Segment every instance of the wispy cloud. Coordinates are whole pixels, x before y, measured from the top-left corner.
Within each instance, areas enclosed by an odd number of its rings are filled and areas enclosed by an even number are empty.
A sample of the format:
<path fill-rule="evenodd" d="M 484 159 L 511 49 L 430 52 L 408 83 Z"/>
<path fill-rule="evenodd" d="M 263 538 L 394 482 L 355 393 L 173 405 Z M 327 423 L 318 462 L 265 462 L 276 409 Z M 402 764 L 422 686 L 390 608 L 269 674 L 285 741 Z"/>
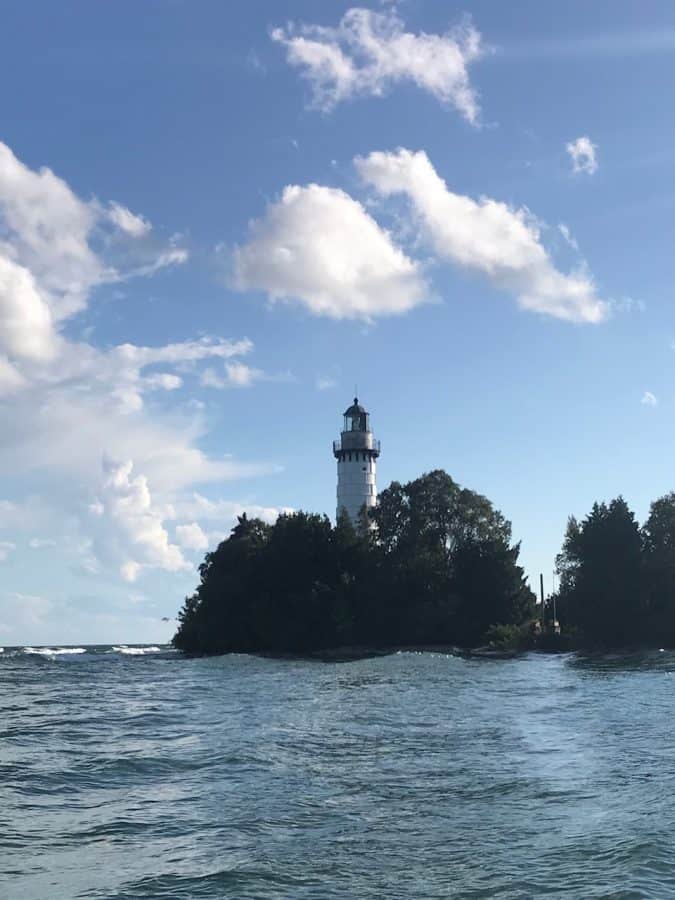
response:
<path fill-rule="evenodd" d="M 296 380 L 290 372 L 285 372 L 272 374 L 238 361 L 226 363 L 222 372 L 209 367 L 202 373 L 201 380 L 202 385 L 213 388 L 249 388 L 259 382 L 267 382 L 288 383 Z"/>
<path fill-rule="evenodd" d="M 299 68 L 312 89 L 313 105 L 327 112 L 342 101 L 359 96 L 381 97 L 394 83 L 410 81 L 430 93 L 443 103 L 455 107 L 468 122 L 476 124 L 479 117 L 478 97 L 470 82 L 468 66 L 486 54 L 481 36 L 468 17 L 455 27 L 443 34 L 412 33 L 405 30 L 405 25 L 394 8 L 378 12 L 362 8 L 351 8 L 336 27 L 292 23 L 271 32 L 272 39 L 286 47 L 288 63 Z"/>
<path fill-rule="evenodd" d="M 332 389 L 337 386 L 337 380 L 330 376 L 319 376 L 316 380 L 315 386 L 318 391 L 323 391 Z"/>
<path fill-rule="evenodd" d="M 576 174 L 583 173 L 591 175 L 595 173 L 598 168 L 598 164 L 596 155 L 597 147 L 587 136 L 582 136 L 566 144 L 566 150 L 571 159 L 574 173 Z"/>
<path fill-rule="evenodd" d="M 152 227 L 151 223 L 143 216 L 135 214 L 121 204 L 111 202 L 108 213 L 110 220 L 121 230 L 134 237 L 140 237 L 146 235 L 151 231 Z"/>
<path fill-rule="evenodd" d="M 562 223 L 561 222 L 558 226 L 559 231 L 565 241 L 573 250 L 577 252 L 579 251 L 579 247 L 578 243 L 572 234 L 568 226 Z"/>
<path fill-rule="evenodd" d="M 3 562 L 7 560 L 16 547 L 15 543 L 10 541 L 0 541 L 0 562 Z"/>
<path fill-rule="evenodd" d="M 660 28 L 634 29 L 623 31 L 604 32 L 595 34 L 581 34 L 567 38 L 536 39 L 523 41 L 506 41 L 501 45 L 496 47 L 491 59 L 495 62 L 519 62 L 525 60 L 582 58 L 600 60 L 625 57 L 675 53 L 675 30 L 671 27 Z"/>

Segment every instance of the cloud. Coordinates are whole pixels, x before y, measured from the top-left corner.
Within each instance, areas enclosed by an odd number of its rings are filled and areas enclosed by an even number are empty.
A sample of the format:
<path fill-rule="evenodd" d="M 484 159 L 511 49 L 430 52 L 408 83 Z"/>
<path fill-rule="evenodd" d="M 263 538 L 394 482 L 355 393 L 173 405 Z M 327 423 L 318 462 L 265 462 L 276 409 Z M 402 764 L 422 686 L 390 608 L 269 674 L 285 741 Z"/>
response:
<path fill-rule="evenodd" d="M 173 572 L 192 568 L 177 545 L 170 542 L 168 533 L 163 523 L 162 513 L 153 502 L 146 476 L 142 474 L 133 476 L 133 461 L 118 462 L 109 459 L 104 461 L 104 477 L 97 503 L 99 511 L 95 518 L 107 524 L 106 541 L 113 544 L 121 558 L 120 573 L 125 580 L 133 582 L 144 567 L 158 568 Z M 110 547 L 106 547 L 106 552 L 110 554 Z"/>
<path fill-rule="evenodd" d="M 14 542 L 8 541 L 0 541 L 0 562 L 4 562 L 8 559 L 10 554 L 15 550 L 16 546 Z"/>
<path fill-rule="evenodd" d="M 229 529 L 235 525 L 238 517 L 245 514 L 250 518 L 259 518 L 270 524 L 274 523 L 280 514 L 294 512 L 291 507 L 264 506 L 257 503 L 224 499 L 212 500 L 195 491 L 190 497 L 183 497 L 174 504 L 174 509 L 176 516 L 185 519 L 194 519 L 203 522 L 216 522 L 224 529 L 223 534 Z"/>
<path fill-rule="evenodd" d="M 145 377 L 145 384 L 148 389 L 157 388 L 169 391 L 177 390 L 183 385 L 183 379 L 179 376 L 169 373 L 155 373 Z"/>
<path fill-rule="evenodd" d="M 323 391 L 331 389 L 337 387 L 337 381 L 335 378 L 328 376 L 319 376 L 316 380 L 316 389 L 319 391 Z"/>
<path fill-rule="evenodd" d="M 0 254 L 0 352 L 15 357 L 42 360 L 52 359 L 56 353 L 57 345 L 57 337 L 50 309 L 38 290 L 31 272 L 11 259 Z M 10 379 L 11 387 L 17 387 L 16 379 Z"/>
<path fill-rule="evenodd" d="M 44 547 L 57 536 L 67 569 L 104 578 L 111 569 L 129 581 L 148 571 L 191 572 L 178 543 L 170 539 L 165 522 L 174 519 L 170 504 L 197 486 L 270 474 L 281 470 L 273 462 L 238 459 L 206 453 L 198 446 L 209 425 L 188 396 L 191 385 L 199 386 L 202 372 L 208 364 L 233 365 L 253 351 L 251 340 L 208 337 L 149 347 L 130 343 L 101 347 L 72 337 L 72 317 L 87 310 L 97 286 L 156 272 L 158 267 L 176 264 L 187 257 L 176 235 L 164 245 L 146 228 L 140 228 L 120 208 L 111 221 L 110 208 L 98 201 L 82 202 L 65 182 L 48 169 L 32 171 L 0 143 L 0 416 L 12 426 L 0 430 L 0 468 L 12 473 L 17 484 L 31 484 L 31 496 L 0 501 L 1 556 L 6 557 L 16 547 Z M 235 369 L 232 376 L 242 381 L 242 371 Z M 110 461 L 101 476 L 101 459 Z"/>
<path fill-rule="evenodd" d="M 400 193 L 409 198 L 419 229 L 438 256 L 487 278 L 498 288 L 514 294 L 521 308 L 569 321 L 597 323 L 608 317 L 609 305 L 598 298 L 593 280 L 583 268 L 569 274 L 558 271 L 541 242 L 540 225 L 526 209 L 515 209 L 503 203 L 484 196 L 478 200 L 452 192 L 436 172 L 425 153 L 400 149 L 393 153 L 375 152 L 364 158 L 355 158 L 355 164 L 362 179 L 384 197 Z"/>
<path fill-rule="evenodd" d="M 457 109 L 466 120 L 475 125 L 480 115 L 477 96 L 469 78 L 468 66 L 486 54 L 481 36 L 467 16 L 460 24 L 443 34 L 412 33 L 405 31 L 404 23 L 393 9 L 381 12 L 360 8 L 352 8 L 346 12 L 336 28 L 293 23 L 271 31 L 271 38 L 285 47 L 288 62 L 299 69 L 312 88 L 313 106 L 327 112 L 343 101 L 360 96 L 381 96 L 397 83 L 409 81 L 431 94 L 442 103 Z"/>
<path fill-rule="evenodd" d="M 12 591 L 0 595 L 0 629 L 4 632 L 15 634 L 17 625 L 23 627 L 37 625 L 43 625 L 46 617 L 52 608 L 52 602 L 41 596 Z M 6 623 L 11 619 L 12 625 Z"/>
<path fill-rule="evenodd" d="M 194 522 L 189 524 L 176 526 L 175 530 L 177 542 L 185 549 L 197 551 L 206 550 L 209 543 L 206 535 L 198 523 Z"/>
<path fill-rule="evenodd" d="M 33 538 L 29 540 L 29 547 L 32 549 L 38 549 L 51 548 L 57 546 L 57 541 L 53 539 L 49 538 Z"/>
<path fill-rule="evenodd" d="M 88 244 L 98 217 L 97 206 L 80 200 L 62 180 L 46 167 L 34 172 L 17 159 L 8 146 L 0 142 L 0 255 L 30 272 L 53 316 L 58 321 L 84 308 L 89 290 L 106 278 L 106 266 Z"/>
<path fill-rule="evenodd" d="M 234 249 L 234 285 L 241 290 L 262 290 L 272 301 L 296 299 L 314 314 L 332 317 L 370 320 L 376 317 L 403 313 L 422 303 L 428 296 L 428 290 L 418 265 L 403 253 L 360 203 L 341 190 L 311 184 L 305 187 L 287 186 L 279 201 L 270 205 L 264 217 L 251 223 L 249 243 Z"/>
<path fill-rule="evenodd" d="M 572 234 L 568 226 L 562 223 L 561 222 L 558 226 L 559 231 L 565 241 L 573 250 L 577 252 L 579 251 L 579 247 L 578 243 Z"/>
<path fill-rule="evenodd" d="M 641 401 L 642 404 L 647 406 L 654 407 L 658 405 L 658 399 L 653 393 L 649 391 L 645 391 L 642 396 Z"/>
<path fill-rule="evenodd" d="M 176 527 L 176 540 L 187 549 L 202 551 L 211 546 L 215 547 L 229 536 L 230 531 L 236 524 L 239 517 L 245 514 L 250 518 L 258 518 L 272 525 L 281 514 L 291 514 L 294 510 L 290 507 L 264 506 L 254 502 L 222 499 L 213 500 L 195 492 L 191 497 L 183 497 L 174 504 L 174 515 L 184 519 L 192 518 L 196 521 L 189 525 Z"/>
<path fill-rule="evenodd" d="M 212 368 L 208 368 L 203 371 L 201 378 L 201 384 L 207 387 L 223 389 L 231 387 L 236 388 L 249 388 L 262 381 L 269 382 L 291 382 L 295 380 L 291 373 L 283 373 L 271 374 L 257 368 L 249 366 L 239 361 L 225 364 L 223 374 Z"/>
<path fill-rule="evenodd" d="M 117 280 L 123 280 L 126 278 L 144 276 L 150 276 L 163 269 L 185 263 L 189 257 L 188 251 L 185 248 L 173 247 L 153 255 L 149 262 L 144 263 L 133 268 L 124 276 L 119 276 Z"/>
<path fill-rule="evenodd" d="M 571 142 L 566 145 L 566 150 L 572 161 L 574 174 L 585 173 L 591 175 L 595 173 L 598 167 L 596 156 L 597 145 L 593 144 L 587 136 L 582 136 Z"/>
<path fill-rule="evenodd" d="M 150 237 L 150 222 L 118 204 L 106 208 L 96 200 L 84 201 L 75 194 L 64 180 L 45 167 L 36 172 L 20 161 L 6 144 L 0 142 L 0 258 L 31 274 L 31 288 L 48 309 L 55 327 L 86 307 L 92 289 L 98 285 L 154 272 L 160 268 L 185 262 L 188 251 L 171 243 L 165 246 Z M 4 312 L 0 307 L 0 327 L 4 322 Z"/>
<path fill-rule="evenodd" d="M 134 214 L 127 208 L 115 202 L 111 202 L 109 207 L 108 214 L 111 221 L 120 229 L 133 237 L 140 237 L 146 235 L 151 231 L 152 227 L 151 223 L 143 216 Z"/>
<path fill-rule="evenodd" d="M 629 296 L 625 296 L 611 301 L 612 309 L 620 313 L 631 313 L 635 312 L 640 313 L 644 313 L 647 308 L 646 302 L 640 298 L 634 298 Z"/>
<path fill-rule="evenodd" d="M 655 54 L 672 53 L 675 49 L 675 28 L 665 27 L 663 23 L 656 27 L 639 28 L 633 23 L 627 28 L 617 29 L 607 32 L 590 33 L 584 28 L 582 33 L 569 36 L 558 36 L 541 39 L 528 38 L 523 41 L 512 41 L 499 48 L 496 59 L 503 61 L 532 61 L 542 60 L 548 63 L 553 59 L 590 59 L 597 62 L 604 59 L 637 57 Z"/>

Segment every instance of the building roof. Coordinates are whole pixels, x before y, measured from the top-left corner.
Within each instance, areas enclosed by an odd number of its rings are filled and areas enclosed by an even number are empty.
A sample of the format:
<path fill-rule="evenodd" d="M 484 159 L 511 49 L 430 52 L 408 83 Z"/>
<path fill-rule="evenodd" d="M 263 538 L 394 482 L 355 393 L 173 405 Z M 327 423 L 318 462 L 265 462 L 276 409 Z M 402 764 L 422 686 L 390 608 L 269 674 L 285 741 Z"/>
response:
<path fill-rule="evenodd" d="M 366 413 L 365 408 L 358 403 L 358 399 L 356 396 L 352 405 L 345 411 L 344 416 L 351 417 L 358 416 Z"/>

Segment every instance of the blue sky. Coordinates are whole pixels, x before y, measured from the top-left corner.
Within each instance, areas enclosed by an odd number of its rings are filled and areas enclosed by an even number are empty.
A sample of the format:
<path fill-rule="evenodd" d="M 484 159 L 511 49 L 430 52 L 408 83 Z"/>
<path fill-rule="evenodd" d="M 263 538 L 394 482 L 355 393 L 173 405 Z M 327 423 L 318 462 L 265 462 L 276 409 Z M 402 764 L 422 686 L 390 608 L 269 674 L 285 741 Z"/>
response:
<path fill-rule="evenodd" d="M 378 487 L 439 467 L 490 498 L 511 519 L 531 581 L 543 570 L 548 584 L 568 514 L 585 515 L 593 501 L 623 494 L 642 520 L 652 500 L 673 488 L 673 229 L 675 138 L 667 89 L 675 72 L 675 8 L 669 3 L 435 3 L 183 2 L 29 2 L 5 4 L 0 45 L 0 393 L 4 426 L 0 440 L 0 644 L 160 641 L 171 637 L 177 608 L 196 583 L 195 566 L 243 509 L 271 518 L 283 507 L 335 512 L 335 468 L 330 446 L 356 385 L 382 442 Z"/>

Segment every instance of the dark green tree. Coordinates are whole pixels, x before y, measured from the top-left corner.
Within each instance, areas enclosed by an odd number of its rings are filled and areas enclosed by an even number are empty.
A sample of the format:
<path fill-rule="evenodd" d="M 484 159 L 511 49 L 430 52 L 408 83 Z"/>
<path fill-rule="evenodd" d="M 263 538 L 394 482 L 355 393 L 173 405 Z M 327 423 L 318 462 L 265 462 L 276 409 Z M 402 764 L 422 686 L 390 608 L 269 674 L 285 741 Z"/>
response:
<path fill-rule="evenodd" d="M 564 627 L 577 629 L 588 643 L 617 647 L 638 643 L 644 638 L 642 592 L 642 541 L 638 524 L 623 498 L 619 497 L 608 504 L 595 503 L 589 515 L 579 524 L 573 517 L 569 520 L 562 550 L 557 559 L 557 567 L 561 578 L 559 612 Z"/>
<path fill-rule="evenodd" d="M 517 563 L 519 547 L 511 545 L 509 522 L 483 497 L 460 487 L 443 471 L 434 471 L 403 486 L 396 482 L 383 492 L 375 509 L 354 528 L 346 515 L 333 528 L 326 517 L 302 512 L 280 516 L 273 526 L 242 516 L 228 538 L 200 566 L 200 584 L 181 609 L 174 645 L 190 653 L 245 652 L 308 652 L 346 645 L 390 646 L 480 642 L 490 626 L 518 624 L 531 615 L 533 599 Z"/>
<path fill-rule="evenodd" d="M 484 496 L 460 487 L 446 472 L 436 470 L 405 485 L 395 482 L 381 494 L 372 513 L 378 544 L 383 555 L 382 568 L 395 619 L 392 626 L 406 641 L 428 643 L 449 641 L 466 644 L 478 642 L 491 625 L 520 623 L 532 614 L 534 599 L 517 562 L 519 547 L 510 545 L 511 526 Z"/>
<path fill-rule="evenodd" d="M 675 647 L 675 493 L 670 493 L 652 502 L 649 516 L 642 529 L 643 549 L 643 597 L 645 605 L 646 625 L 651 636 L 660 643 Z"/>

